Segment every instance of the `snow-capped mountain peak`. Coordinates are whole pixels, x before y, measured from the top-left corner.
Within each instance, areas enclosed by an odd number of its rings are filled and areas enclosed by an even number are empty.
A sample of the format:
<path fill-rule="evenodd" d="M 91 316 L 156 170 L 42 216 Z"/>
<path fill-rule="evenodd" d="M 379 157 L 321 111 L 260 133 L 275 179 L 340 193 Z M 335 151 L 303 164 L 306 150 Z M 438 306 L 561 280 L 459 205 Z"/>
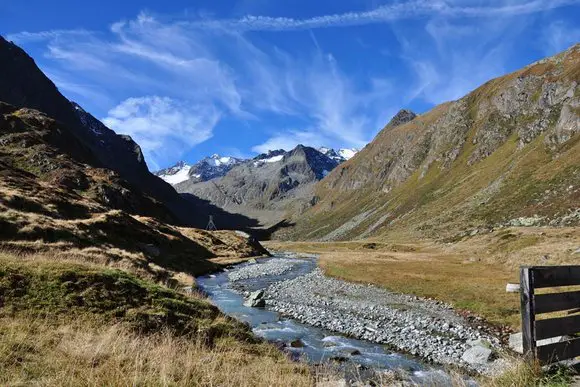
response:
<path fill-rule="evenodd" d="M 221 156 L 217 153 L 205 158 L 194 164 L 188 164 L 182 161 L 169 168 L 154 173 L 156 175 L 172 185 L 175 185 L 187 180 L 201 181 L 205 181 L 225 175 L 232 167 L 240 163 L 244 160 L 229 156 Z"/>
<path fill-rule="evenodd" d="M 339 155 L 347 160 L 348 160 L 354 156 L 359 150 L 355 148 L 342 148 L 344 149 L 339 149 L 338 152 Z"/>
<path fill-rule="evenodd" d="M 278 150 L 272 150 L 248 160 L 241 159 L 230 156 L 223 156 L 216 154 L 206 157 L 194 164 L 188 164 L 185 162 L 181 161 L 171 167 L 155 172 L 155 174 L 170 184 L 175 185 L 190 180 L 194 183 L 205 181 L 224 176 L 236 165 L 246 162 L 252 162 L 254 167 L 258 167 L 282 161 L 285 155 L 291 153 L 279 148 Z M 359 150 L 353 149 L 339 149 L 338 151 L 327 147 L 320 147 L 318 151 L 337 163 L 341 163 L 352 157 Z M 326 172 L 322 172 L 322 176 L 325 176 L 331 168 L 327 168 Z"/>
<path fill-rule="evenodd" d="M 173 166 L 153 173 L 168 183 L 174 185 L 189 179 L 189 173 L 191 169 L 191 165 L 187 164 L 183 161 L 180 161 Z"/>
<path fill-rule="evenodd" d="M 332 148 L 325 147 L 321 147 L 317 150 L 322 153 L 328 157 L 340 163 L 345 161 L 353 157 L 358 151 L 358 149 L 352 148 L 342 148 L 338 150 L 338 151 Z"/>

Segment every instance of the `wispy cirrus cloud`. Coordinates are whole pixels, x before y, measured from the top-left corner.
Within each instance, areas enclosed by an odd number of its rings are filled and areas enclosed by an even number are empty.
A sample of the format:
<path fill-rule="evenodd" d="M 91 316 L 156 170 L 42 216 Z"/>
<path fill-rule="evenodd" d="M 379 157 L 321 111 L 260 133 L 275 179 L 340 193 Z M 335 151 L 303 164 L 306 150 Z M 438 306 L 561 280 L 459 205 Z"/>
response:
<path fill-rule="evenodd" d="M 301 30 L 336 27 L 344 27 L 391 22 L 408 19 L 415 19 L 425 17 L 442 17 L 465 18 L 516 16 L 537 13 L 580 3 L 578 0 L 557 0 L 545 1 L 541 0 L 525 1 L 507 4 L 495 1 L 488 2 L 487 6 L 466 6 L 462 1 L 426 0 L 416 0 L 412 1 L 401 2 L 380 6 L 373 9 L 359 12 L 350 12 L 339 14 L 332 14 L 302 19 L 283 17 L 274 17 L 249 15 L 238 19 L 206 20 L 198 21 L 193 23 L 208 28 L 224 28 L 242 31 L 278 31 Z"/>
<path fill-rule="evenodd" d="M 68 94 L 103 107 L 99 115 L 118 132 L 130 134 L 141 144 L 150 165 L 166 166 L 181 157 L 183 153 L 213 136 L 223 122 L 253 129 L 261 133 L 241 152 L 260 152 L 275 148 L 290 148 L 299 143 L 317 146 L 362 147 L 398 109 L 414 103 L 421 109 L 462 96 L 478 85 L 505 72 L 515 44 L 530 37 L 528 24 L 543 17 L 544 12 L 579 4 L 580 0 L 525 1 L 521 0 L 410 0 L 394 2 L 363 11 L 304 18 L 249 16 L 236 19 L 212 19 L 198 15 L 178 20 L 141 13 L 131 20 L 118 21 L 103 31 L 67 30 L 16 33 L 7 37 L 19 43 L 44 46 L 43 68 L 49 71 L 57 85 Z M 333 42 L 325 49 L 324 31 L 315 36 L 316 29 L 360 26 L 381 23 L 377 28 L 389 40 L 352 38 L 357 47 L 364 47 L 364 57 L 352 47 L 340 47 Z M 576 29 L 563 21 L 542 25 L 542 45 L 550 55 L 576 37 Z M 271 31 L 302 31 L 294 34 L 302 39 L 299 43 L 277 45 L 272 38 L 282 35 Z M 238 146 L 234 138 L 219 146 Z"/>
<path fill-rule="evenodd" d="M 211 137 L 213 128 L 220 118 L 220 114 L 213 106 L 192 106 L 166 97 L 150 96 L 135 98 L 130 98 L 124 101 L 109 111 L 107 117 L 103 118 L 103 123 L 112 129 L 132 136 L 141 146 L 144 151 L 146 158 L 154 169 L 161 168 L 156 160 L 163 160 L 167 149 L 179 154 L 196 145 L 205 141 Z"/>

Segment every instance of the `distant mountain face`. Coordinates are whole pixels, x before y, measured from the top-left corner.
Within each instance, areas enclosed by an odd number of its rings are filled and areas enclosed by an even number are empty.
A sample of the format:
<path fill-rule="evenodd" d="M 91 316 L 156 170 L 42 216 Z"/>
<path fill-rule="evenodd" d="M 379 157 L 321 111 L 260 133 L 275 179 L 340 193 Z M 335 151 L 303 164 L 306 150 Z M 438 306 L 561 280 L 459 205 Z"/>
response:
<path fill-rule="evenodd" d="M 193 194 L 229 212 L 239 213 L 258 220 L 263 224 L 273 224 L 285 218 L 289 210 L 294 213 L 300 212 L 311 205 L 313 185 L 324 177 L 345 159 L 339 152 L 323 147 L 324 152 L 310 147 L 300 145 L 290 151 L 276 150 L 261 154 L 252 159 L 229 161 L 228 169 L 222 176 L 204 181 L 196 177 L 176 183 L 175 187 L 178 192 Z M 193 169 L 193 165 L 188 172 L 191 177 Z M 187 166 L 183 166 L 178 170 L 183 171 Z M 223 159 L 216 157 L 214 162 Z M 348 156 L 350 152 L 343 152 Z"/>
<path fill-rule="evenodd" d="M 243 163 L 251 163 L 256 167 L 266 163 L 272 163 L 281 161 L 288 152 L 282 149 L 270 151 L 259 155 L 251 159 L 242 159 L 229 156 L 221 156 L 217 154 L 207 157 L 194 164 L 189 164 L 183 161 L 178 162 L 174 166 L 154 172 L 154 174 L 170 184 L 175 185 L 188 180 L 192 183 L 196 183 L 206 181 L 220 177 L 225 176 L 233 167 Z M 317 151 L 340 164 L 349 159 L 357 153 L 358 149 L 339 149 L 338 151 L 330 148 L 322 147 Z M 323 169 L 321 173 L 323 177 L 331 170 Z M 325 165 L 326 160 L 320 160 L 321 165 Z M 96 128 L 97 131 L 101 129 Z"/>
<path fill-rule="evenodd" d="M 568 50 L 486 83 L 462 98 L 442 104 L 419 116 L 404 109 L 362 150 L 352 159 L 340 165 L 315 186 L 316 205 L 298 217 L 293 231 L 277 236 L 291 239 L 346 240 L 371 237 L 391 240 L 431 238 L 452 241 L 505 226 L 580 226 L 580 43 Z"/>
<path fill-rule="evenodd" d="M 223 176 L 234 166 L 242 162 L 244 160 L 233 157 L 215 154 L 196 163 L 191 165 L 181 161 L 169 168 L 154 172 L 154 174 L 170 184 L 175 185 L 184 181 L 189 180 L 193 182 L 207 181 L 215 178 Z"/>
<path fill-rule="evenodd" d="M 354 156 L 360 150 L 353 148 L 344 148 L 337 150 L 330 148 L 325 147 L 321 147 L 317 150 L 339 163 L 345 162 Z"/>

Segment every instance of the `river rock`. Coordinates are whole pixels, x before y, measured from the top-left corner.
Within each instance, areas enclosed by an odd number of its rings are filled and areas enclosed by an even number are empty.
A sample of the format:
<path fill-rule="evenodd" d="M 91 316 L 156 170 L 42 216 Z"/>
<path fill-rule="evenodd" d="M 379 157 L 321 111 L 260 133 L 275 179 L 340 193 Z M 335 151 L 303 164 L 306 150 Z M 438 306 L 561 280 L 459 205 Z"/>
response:
<path fill-rule="evenodd" d="M 260 299 L 254 300 L 249 299 L 244 302 L 244 306 L 251 307 L 265 307 L 266 304 L 264 299 Z"/>
<path fill-rule="evenodd" d="M 471 365 L 485 364 L 489 361 L 492 353 L 491 349 L 481 346 L 474 346 L 465 351 L 460 359 Z"/>
<path fill-rule="evenodd" d="M 254 307 L 265 307 L 264 292 L 263 290 L 258 290 L 251 293 L 250 294 L 244 303 L 245 306 Z"/>
<path fill-rule="evenodd" d="M 297 339 L 290 342 L 290 347 L 295 348 L 300 348 L 304 347 L 304 343 L 299 339 Z"/>
<path fill-rule="evenodd" d="M 523 340 L 522 333 L 520 332 L 518 333 L 512 334 L 509 336 L 509 340 L 508 344 L 509 348 L 516 352 L 521 353 L 523 353 Z"/>
<path fill-rule="evenodd" d="M 264 290 L 258 290 L 253 292 L 248 296 L 248 300 L 255 300 L 262 299 L 264 296 Z"/>

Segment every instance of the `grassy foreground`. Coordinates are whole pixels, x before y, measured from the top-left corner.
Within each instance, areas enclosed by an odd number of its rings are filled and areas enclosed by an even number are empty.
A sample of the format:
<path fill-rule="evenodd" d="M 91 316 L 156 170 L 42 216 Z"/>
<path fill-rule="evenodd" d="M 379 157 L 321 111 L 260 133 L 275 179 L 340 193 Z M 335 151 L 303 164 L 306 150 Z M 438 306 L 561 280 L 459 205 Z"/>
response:
<path fill-rule="evenodd" d="M 452 243 L 441 243 L 426 241 L 415 243 L 390 241 L 318 242 L 267 242 L 266 247 L 273 249 L 297 251 L 320 254 L 319 265 L 327 275 L 354 282 L 375 284 L 393 291 L 441 300 L 452 304 L 457 308 L 469 311 L 483 317 L 491 323 L 520 330 L 519 295 L 505 292 L 506 282 L 519 283 L 519 265 L 529 265 L 580 264 L 580 254 L 574 252 L 580 247 L 580 235 L 576 228 L 509 228 L 471 237 Z"/>
<path fill-rule="evenodd" d="M 225 316 L 199 295 L 185 295 L 140 279 L 123 271 L 79 263 L 46 259 L 41 256 L 23 257 L 0 253 L 0 385 L 88 386 L 93 385 L 122 386 L 133 385 L 212 386 L 267 386 L 278 385 L 309 386 L 314 384 L 312 373 L 305 365 L 292 362 L 272 346 L 256 340 L 245 325 Z"/>

